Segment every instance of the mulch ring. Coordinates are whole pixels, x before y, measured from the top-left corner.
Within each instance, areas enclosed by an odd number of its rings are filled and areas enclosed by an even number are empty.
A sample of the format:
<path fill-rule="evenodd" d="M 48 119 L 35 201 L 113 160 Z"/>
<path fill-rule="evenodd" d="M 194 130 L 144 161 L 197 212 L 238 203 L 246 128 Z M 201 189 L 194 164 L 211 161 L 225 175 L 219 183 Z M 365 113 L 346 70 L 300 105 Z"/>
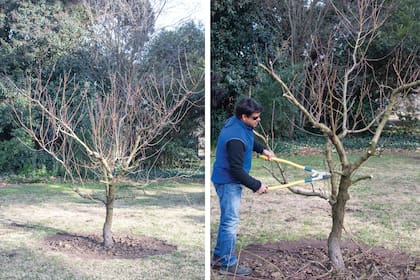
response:
<path fill-rule="evenodd" d="M 420 258 L 406 255 L 406 254 L 377 247 L 371 247 L 350 241 L 343 241 L 341 245 L 343 256 L 347 270 L 344 275 L 334 275 L 331 264 L 328 259 L 327 246 L 326 241 L 312 240 L 301 240 L 297 241 L 284 241 L 275 243 L 258 245 L 251 245 L 241 250 L 239 263 L 254 269 L 253 273 L 249 276 L 245 277 L 235 277 L 235 279 L 352 279 L 376 279 L 380 280 L 389 279 L 420 279 Z"/>
<path fill-rule="evenodd" d="M 47 248 L 53 251 L 57 251 L 69 255 L 83 258 L 106 259 L 133 259 L 156 255 L 161 255 L 171 253 L 176 251 L 177 247 L 169 244 L 164 241 L 155 238 L 144 236 L 124 236 L 114 235 L 114 244 L 112 248 L 105 248 L 102 243 L 102 237 L 95 235 L 75 235 L 67 233 L 58 233 L 45 239 L 44 244 Z"/>

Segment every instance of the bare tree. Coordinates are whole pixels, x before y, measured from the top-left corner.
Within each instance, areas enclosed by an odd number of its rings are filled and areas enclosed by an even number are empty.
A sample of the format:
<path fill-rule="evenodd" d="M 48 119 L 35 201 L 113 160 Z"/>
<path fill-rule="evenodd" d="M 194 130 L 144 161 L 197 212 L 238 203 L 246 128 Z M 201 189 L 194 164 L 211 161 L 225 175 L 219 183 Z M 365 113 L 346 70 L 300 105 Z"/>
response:
<path fill-rule="evenodd" d="M 154 32 L 155 12 L 149 0 L 112 1 L 108 0 L 83 0 L 88 32 L 80 40 L 81 48 L 90 55 L 86 66 L 89 67 L 90 82 L 79 84 L 77 76 L 69 72 L 63 76 L 59 85 L 55 86 L 56 74 L 52 72 L 48 79 L 39 70 L 38 77 L 30 77 L 25 86 L 13 86 L 29 113 L 29 117 L 22 115 L 19 108 L 14 107 L 18 121 L 23 128 L 36 142 L 39 146 L 63 166 L 67 174 L 73 180 L 83 179 L 87 174 L 96 176 L 105 187 L 105 198 L 93 197 L 76 189 L 81 196 L 101 201 L 106 206 L 106 215 L 103 230 L 104 247 L 113 246 L 112 225 L 114 204 L 116 197 L 116 183 L 135 170 L 148 159 L 159 155 L 170 131 L 177 127 L 191 108 L 202 103 L 203 98 L 204 70 L 189 67 L 188 55 L 179 49 L 178 66 L 168 73 L 156 73 L 151 66 L 146 74 L 140 67 L 149 37 Z M 164 6 L 166 0 L 158 1 Z"/>
<path fill-rule="evenodd" d="M 375 72 L 368 55 L 368 51 L 376 37 L 378 29 L 384 22 L 383 11 L 383 2 L 372 0 L 358 0 L 353 7 L 350 3 L 345 9 L 334 8 L 341 19 L 327 42 L 323 43 L 314 35 L 311 39 L 311 45 L 316 54 L 315 58 L 306 69 L 305 87 L 300 87 L 285 83 L 281 76 L 276 71 L 274 65 L 271 61 L 259 62 L 259 66 L 275 80 L 283 88 L 283 96 L 303 113 L 310 125 L 322 132 L 326 140 L 325 153 L 326 160 L 331 176 L 331 193 L 327 196 L 321 193 L 313 192 L 305 195 L 315 195 L 328 200 L 332 209 L 332 227 L 328 240 L 328 251 L 330 260 L 336 269 L 341 270 L 345 268 L 340 246 L 346 204 L 349 199 L 349 188 L 358 181 L 370 178 L 370 176 L 355 177 L 355 173 L 361 165 L 377 152 L 378 141 L 393 109 L 398 96 L 420 86 L 419 74 L 420 70 L 415 64 L 413 55 L 404 59 L 397 53 L 394 60 L 389 66 L 389 75 L 387 79 L 380 81 L 376 79 Z M 372 132 L 372 138 L 361 156 L 353 161 L 348 158 L 346 149 L 343 144 L 343 139 L 351 135 L 367 131 Z M 342 65 L 336 61 L 338 48 L 333 44 L 339 39 L 346 43 L 343 50 L 348 51 L 347 64 Z M 292 89 L 304 88 L 303 92 L 293 92 Z M 334 149 L 338 156 L 338 162 L 333 157 Z M 366 110 L 366 104 L 370 109 Z"/>
<path fill-rule="evenodd" d="M 160 80 L 166 78 L 150 72 L 147 77 L 135 83 L 128 79 L 121 90 L 121 79 L 118 84 L 115 77 L 110 77 L 111 85 L 110 92 L 95 92 L 94 96 L 88 96 L 87 88 L 79 87 L 74 76 L 64 75 L 61 84 L 51 92 L 48 81 L 43 83 L 43 79 L 39 76 L 34 85 L 30 80 L 25 88 L 14 88 L 26 103 L 30 118 L 22 117 L 18 108 L 14 107 L 17 119 L 25 131 L 33 137 L 38 145 L 60 163 L 72 179 L 83 178 L 82 171 L 87 170 L 97 176 L 105 188 L 105 199 L 95 198 L 78 191 L 82 196 L 101 201 L 106 206 L 106 216 L 103 228 L 104 246 L 109 247 L 113 246 L 112 225 L 114 204 L 116 197 L 116 184 L 148 158 L 158 156 L 162 151 L 158 144 L 167 140 L 165 136 L 181 122 L 187 111 L 203 99 L 203 74 L 193 75 L 188 69 L 188 65 L 180 65 L 181 76 L 167 78 L 168 84 L 162 84 Z M 81 157 L 80 152 L 86 156 Z"/>

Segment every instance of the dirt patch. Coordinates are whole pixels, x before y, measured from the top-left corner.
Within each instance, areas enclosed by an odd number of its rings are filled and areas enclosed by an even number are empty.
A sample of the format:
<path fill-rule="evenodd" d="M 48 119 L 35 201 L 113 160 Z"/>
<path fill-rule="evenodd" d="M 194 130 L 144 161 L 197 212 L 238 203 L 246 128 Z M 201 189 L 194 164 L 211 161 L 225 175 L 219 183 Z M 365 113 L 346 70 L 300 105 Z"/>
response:
<path fill-rule="evenodd" d="M 67 233 L 58 233 L 45 239 L 44 244 L 50 250 L 64 253 L 68 255 L 84 258 L 107 259 L 132 259 L 141 258 L 154 255 L 161 255 L 170 253 L 176 251 L 177 247 L 169 244 L 164 241 L 155 238 L 144 236 L 118 236 L 114 235 L 114 246 L 111 248 L 105 248 L 102 244 L 102 237 L 95 235 L 75 235 Z"/>
<path fill-rule="evenodd" d="M 9 186 L 13 186 L 15 185 L 10 183 L 4 182 L 0 182 L 0 188 L 9 187 Z"/>
<path fill-rule="evenodd" d="M 333 275 L 332 267 L 328 259 L 327 246 L 326 241 L 312 240 L 302 240 L 298 241 L 288 241 L 259 245 L 251 245 L 240 251 L 240 263 L 246 266 L 253 268 L 253 273 L 247 277 L 237 277 L 234 279 L 376 279 L 380 280 L 387 279 L 420 279 L 420 258 L 413 257 L 397 252 L 377 247 L 373 248 L 348 241 L 342 242 L 342 249 L 343 255 L 347 269 L 345 275 Z"/>

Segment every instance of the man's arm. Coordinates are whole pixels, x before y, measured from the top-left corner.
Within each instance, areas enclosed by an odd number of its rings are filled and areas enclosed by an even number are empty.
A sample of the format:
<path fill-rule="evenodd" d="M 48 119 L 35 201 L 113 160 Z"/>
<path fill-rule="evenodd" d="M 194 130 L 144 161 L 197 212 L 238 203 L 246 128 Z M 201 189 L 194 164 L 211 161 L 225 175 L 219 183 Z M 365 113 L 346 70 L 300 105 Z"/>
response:
<path fill-rule="evenodd" d="M 262 154 L 265 148 L 266 147 L 257 141 L 254 141 L 253 151 L 257 152 L 258 154 Z"/>
<path fill-rule="evenodd" d="M 265 146 L 260 143 L 256 141 L 254 141 L 254 145 L 253 150 L 259 154 L 263 154 L 267 156 L 268 158 L 269 159 L 276 156 L 275 155 L 272 151 L 266 149 Z"/>
<path fill-rule="evenodd" d="M 242 184 L 251 189 L 255 192 L 259 190 L 261 186 L 261 181 L 257 180 L 245 172 L 243 168 L 244 155 L 245 151 L 245 147 L 244 143 L 236 139 L 228 141 L 227 146 L 228 159 L 229 161 L 231 174 L 235 179 L 239 180 Z"/>

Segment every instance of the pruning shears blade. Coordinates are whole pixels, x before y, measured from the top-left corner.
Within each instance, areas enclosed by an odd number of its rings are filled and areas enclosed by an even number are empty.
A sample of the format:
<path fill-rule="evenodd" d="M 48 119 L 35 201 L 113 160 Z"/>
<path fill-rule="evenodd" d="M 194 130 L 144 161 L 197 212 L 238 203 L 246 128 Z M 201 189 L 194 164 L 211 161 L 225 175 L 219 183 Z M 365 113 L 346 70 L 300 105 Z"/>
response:
<path fill-rule="evenodd" d="M 331 174 L 329 172 L 319 171 L 313 171 L 312 174 L 311 179 L 312 177 L 312 181 L 317 180 L 325 180 L 331 178 Z"/>

